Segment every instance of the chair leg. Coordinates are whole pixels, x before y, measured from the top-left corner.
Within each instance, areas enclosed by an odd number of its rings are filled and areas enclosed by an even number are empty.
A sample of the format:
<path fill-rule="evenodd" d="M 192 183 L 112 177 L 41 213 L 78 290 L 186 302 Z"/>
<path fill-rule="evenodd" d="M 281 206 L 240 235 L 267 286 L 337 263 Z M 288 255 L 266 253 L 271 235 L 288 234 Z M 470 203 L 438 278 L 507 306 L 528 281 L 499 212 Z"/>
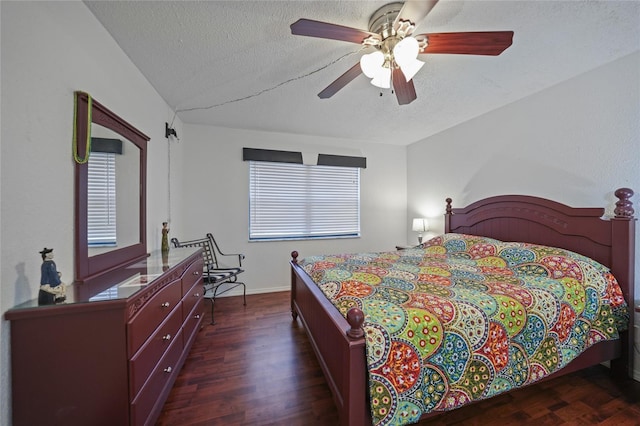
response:
<path fill-rule="evenodd" d="M 246 306 L 246 285 L 243 283 L 238 283 L 241 284 L 243 287 L 243 305 Z"/>
<path fill-rule="evenodd" d="M 210 299 L 211 303 L 211 325 L 215 325 L 214 316 L 214 298 Z"/>

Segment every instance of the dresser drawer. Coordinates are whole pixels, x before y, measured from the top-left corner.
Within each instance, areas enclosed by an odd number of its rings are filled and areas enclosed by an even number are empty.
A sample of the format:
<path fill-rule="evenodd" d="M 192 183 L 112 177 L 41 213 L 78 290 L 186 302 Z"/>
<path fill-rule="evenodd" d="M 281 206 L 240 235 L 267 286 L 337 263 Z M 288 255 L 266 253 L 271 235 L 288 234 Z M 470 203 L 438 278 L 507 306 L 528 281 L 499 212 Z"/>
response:
<path fill-rule="evenodd" d="M 131 404 L 131 425 L 143 425 L 147 424 L 150 415 L 156 404 L 164 404 L 165 398 L 161 398 L 165 388 L 173 383 L 172 379 L 177 375 L 178 371 L 177 369 L 183 349 L 182 342 L 182 335 L 180 331 L 167 350 L 149 377 L 149 378 Z M 159 413 L 159 410 L 154 411 Z"/>
<path fill-rule="evenodd" d="M 179 332 L 183 322 L 182 317 L 182 310 L 180 306 L 176 306 L 169 316 L 160 326 L 154 334 L 142 346 L 129 362 L 130 380 L 130 391 L 131 399 L 134 399 L 148 378 L 150 373 L 175 339 Z"/>
<path fill-rule="evenodd" d="M 127 325 L 128 345 L 128 353 L 132 356 L 155 331 L 156 329 L 180 303 L 182 294 L 181 285 L 181 280 L 177 279 L 167 285 L 150 298 L 150 299 L 131 320 Z"/>
<path fill-rule="evenodd" d="M 199 258 L 190 265 L 184 273 L 182 277 L 182 292 L 183 296 L 187 294 L 191 289 L 199 280 L 201 283 L 204 264 L 204 261 L 200 255 Z"/>
<path fill-rule="evenodd" d="M 183 313 L 183 321 L 187 319 L 196 304 L 201 300 L 203 300 L 204 291 L 201 282 L 199 281 L 186 293 L 182 301 L 183 307 L 182 311 Z"/>
<path fill-rule="evenodd" d="M 200 298 L 195 305 L 192 310 L 192 311 L 188 313 L 183 325 L 182 333 L 183 337 L 183 343 L 185 347 L 188 347 L 191 343 L 194 337 L 194 335 L 200 328 L 204 315 L 204 299 Z M 184 312 L 184 305 L 183 310 Z"/>

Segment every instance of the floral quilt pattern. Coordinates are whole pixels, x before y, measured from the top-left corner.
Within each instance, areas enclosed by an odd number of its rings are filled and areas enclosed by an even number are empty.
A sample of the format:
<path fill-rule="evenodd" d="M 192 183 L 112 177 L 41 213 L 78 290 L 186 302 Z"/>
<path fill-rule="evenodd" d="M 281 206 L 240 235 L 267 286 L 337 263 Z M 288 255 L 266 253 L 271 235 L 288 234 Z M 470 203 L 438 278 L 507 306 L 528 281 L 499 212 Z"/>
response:
<path fill-rule="evenodd" d="M 628 310 L 618 283 L 607 268 L 584 256 L 562 249 L 524 243 L 509 243 L 483 237 L 460 234 L 444 234 L 412 249 L 388 252 L 330 255 L 308 257 L 299 263 L 346 318 L 349 308 L 358 307 L 364 312 L 371 414 L 375 425 L 399 425 L 417 422 L 421 415 L 433 411 L 445 411 L 534 382 L 562 368 L 588 347 L 602 340 L 615 339 L 628 322 Z"/>

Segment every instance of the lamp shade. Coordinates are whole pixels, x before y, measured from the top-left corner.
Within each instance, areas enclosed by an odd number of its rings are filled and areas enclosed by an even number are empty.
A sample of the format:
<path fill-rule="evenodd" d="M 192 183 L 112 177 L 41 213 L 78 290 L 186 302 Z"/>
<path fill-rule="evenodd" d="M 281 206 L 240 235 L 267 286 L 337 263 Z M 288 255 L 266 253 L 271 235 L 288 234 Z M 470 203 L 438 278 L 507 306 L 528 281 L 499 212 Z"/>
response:
<path fill-rule="evenodd" d="M 380 51 L 376 51 L 371 53 L 363 55 L 360 59 L 360 64 L 362 71 L 367 77 L 371 78 L 375 78 L 378 73 L 383 66 L 384 62 L 384 54 Z"/>
<path fill-rule="evenodd" d="M 423 218 L 414 218 L 413 221 L 412 226 L 412 230 L 416 232 L 424 232 L 428 230 L 428 223 L 427 219 Z"/>
<path fill-rule="evenodd" d="M 391 72 L 390 68 L 381 67 L 375 77 L 371 80 L 371 84 L 377 87 L 386 89 L 390 88 Z"/>
<path fill-rule="evenodd" d="M 395 61 L 402 71 L 407 82 L 409 82 L 421 68 L 425 63 L 416 59 L 419 52 L 419 43 L 414 37 L 405 37 L 394 47 L 393 52 Z"/>

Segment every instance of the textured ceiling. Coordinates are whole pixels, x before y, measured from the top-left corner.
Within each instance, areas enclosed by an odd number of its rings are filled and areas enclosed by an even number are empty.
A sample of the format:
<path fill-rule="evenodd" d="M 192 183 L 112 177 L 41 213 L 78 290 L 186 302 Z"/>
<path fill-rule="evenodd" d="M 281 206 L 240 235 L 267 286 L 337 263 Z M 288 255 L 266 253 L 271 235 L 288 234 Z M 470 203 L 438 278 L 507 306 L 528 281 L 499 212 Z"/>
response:
<path fill-rule="evenodd" d="M 417 141 L 632 53 L 640 50 L 640 1 L 531 1 L 441 0 L 419 25 L 414 33 L 514 30 L 513 45 L 500 56 L 430 55 L 414 80 L 418 99 L 401 107 L 392 93 L 373 87 L 365 76 L 359 76 L 330 99 L 319 99 L 317 94 L 359 60 L 360 46 L 352 43 L 292 35 L 289 26 L 299 18 L 308 18 L 367 30 L 370 15 L 387 1 L 263 1 L 85 1 L 88 7 L 160 94 L 184 122 L 234 128 L 312 135 L 404 145 Z"/>

